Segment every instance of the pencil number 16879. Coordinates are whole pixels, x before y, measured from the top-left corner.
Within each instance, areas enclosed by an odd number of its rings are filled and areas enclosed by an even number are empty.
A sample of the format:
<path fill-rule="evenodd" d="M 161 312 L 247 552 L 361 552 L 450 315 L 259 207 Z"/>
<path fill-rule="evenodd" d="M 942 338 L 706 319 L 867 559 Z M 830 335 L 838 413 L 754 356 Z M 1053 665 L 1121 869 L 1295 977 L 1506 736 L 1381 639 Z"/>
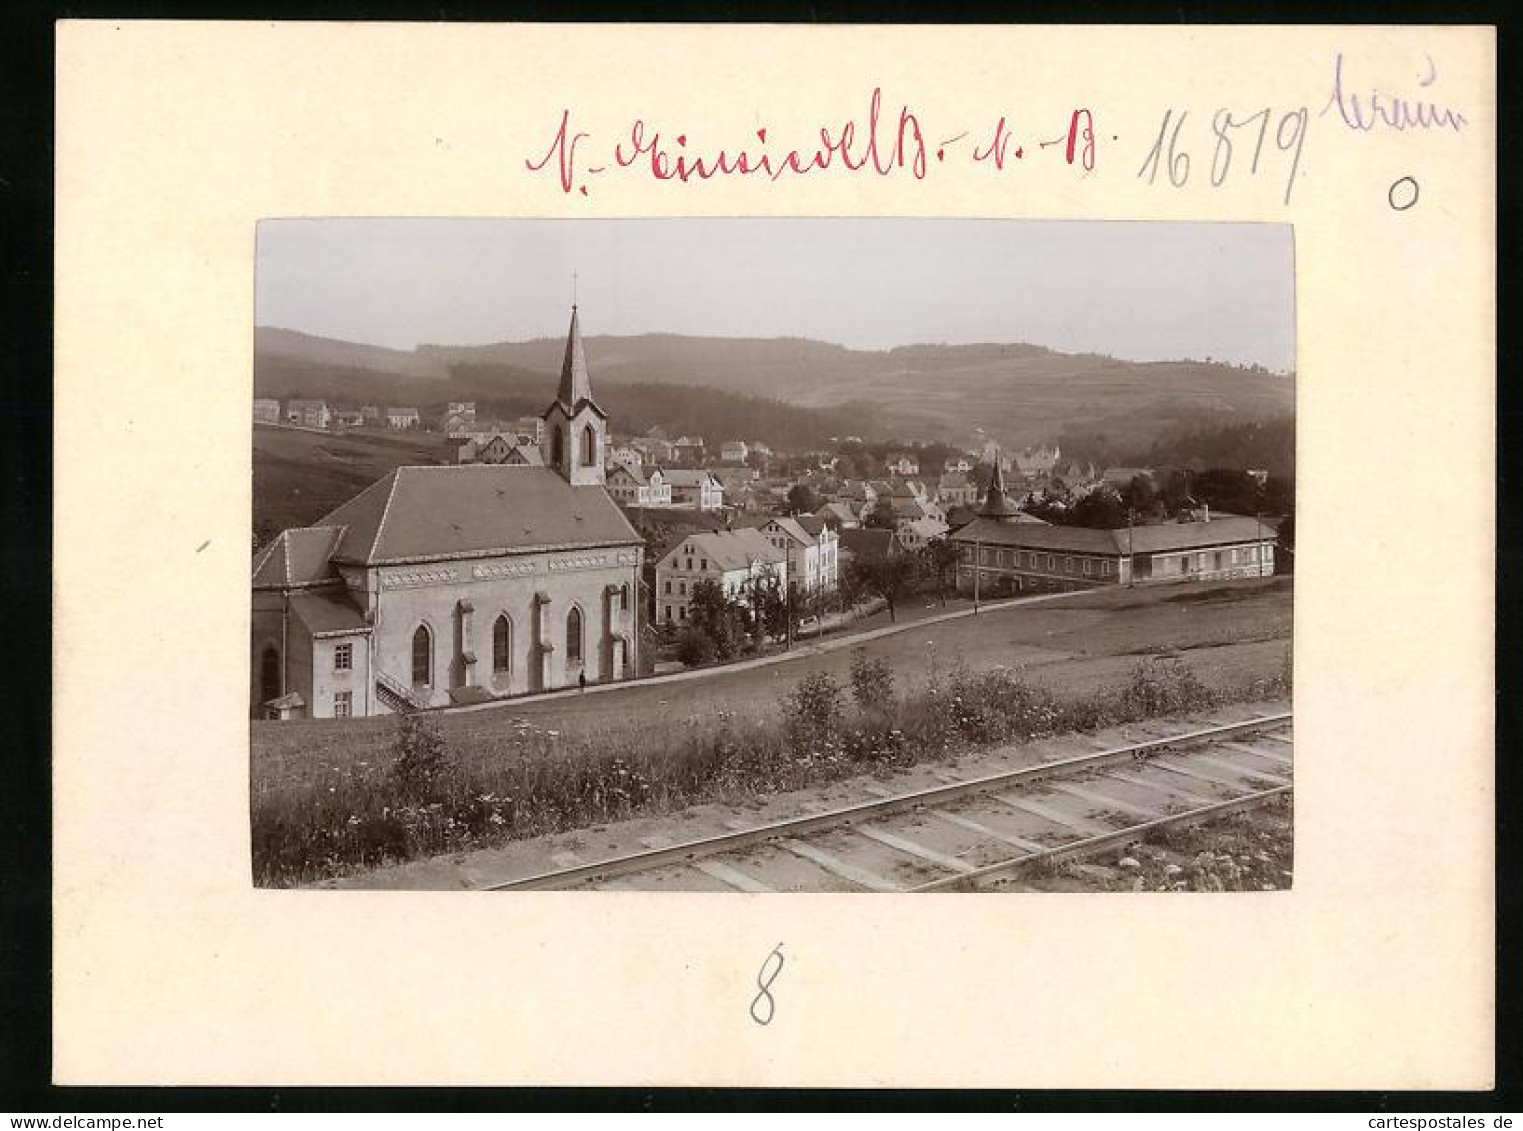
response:
<path fill-rule="evenodd" d="M 1241 118 L 1224 108 L 1216 111 L 1212 119 L 1214 142 L 1211 153 L 1210 184 L 1219 188 L 1230 174 L 1236 156 L 1239 167 L 1247 160 L 1249 176 L 1258 174 L 1274 116 L 1273 109 L 1266 107 Z M 1188 110 L 1171 109 L 1165 111 L 1156 140 L 1136 175 L 1151 185 L 1156 183 L 1161 165 L 1173 187 L 1184 187 L 1191 175 L 1191 155 L 1180 138 L 1188 116 Z M 1301 107 L 1282 114 L 1273 131 L 1274 146 L 1280 153 L 1291 155 L 1285 181 L 1284 204 L 1289 204 L 1299 166 L 1309 120 L 1307 108 Z"/>

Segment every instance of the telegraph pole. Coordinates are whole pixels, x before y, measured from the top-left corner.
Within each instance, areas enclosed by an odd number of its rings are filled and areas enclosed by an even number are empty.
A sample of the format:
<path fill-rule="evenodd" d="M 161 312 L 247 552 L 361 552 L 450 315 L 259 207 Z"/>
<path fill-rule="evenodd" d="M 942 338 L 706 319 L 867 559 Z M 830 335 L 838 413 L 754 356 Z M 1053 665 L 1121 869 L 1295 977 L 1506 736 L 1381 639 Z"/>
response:
<path fill-rule="evenodd" d="M 1133 587 L 1134 583 L 1135 564 L 1134 551 L 1134 510 L 1133 506 L 1128 506 L 1128 541 L 1127 562 L 1128 566 L 1127 577 L 1127 588 Z"/>

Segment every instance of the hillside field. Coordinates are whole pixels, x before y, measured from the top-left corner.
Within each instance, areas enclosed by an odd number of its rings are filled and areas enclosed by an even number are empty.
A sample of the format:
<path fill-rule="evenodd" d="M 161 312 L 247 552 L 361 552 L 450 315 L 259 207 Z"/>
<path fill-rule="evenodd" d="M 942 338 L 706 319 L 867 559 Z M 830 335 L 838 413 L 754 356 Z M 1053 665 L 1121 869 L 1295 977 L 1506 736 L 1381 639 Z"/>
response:
<path fill-rule="evenodd" d="M 449 446 L 443 435 L 396 432 L 366 431 L 343 434 L 317 433 L 279 426 L 255 425 L 253 431 L 253 528 L 265 537 L 289 527 L 310 525 L 395 468 L 404 465 L 434 465 L 448 462 Z"/>

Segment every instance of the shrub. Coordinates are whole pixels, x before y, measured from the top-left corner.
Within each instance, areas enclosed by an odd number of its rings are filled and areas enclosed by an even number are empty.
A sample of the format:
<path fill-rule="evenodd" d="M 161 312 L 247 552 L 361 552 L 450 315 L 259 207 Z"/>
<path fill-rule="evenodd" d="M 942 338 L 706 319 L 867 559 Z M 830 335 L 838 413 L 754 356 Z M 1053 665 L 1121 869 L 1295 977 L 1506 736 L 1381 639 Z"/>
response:
<path fill-rule="evenodd" d="M 715 662 L 719 657 L 719 649 L 714 639 L 707 633 L 696 627 L 683 629 L 678 639 L 677 654 L 680 661 L 690 667 L 706 665 Z"/>
<path fill-rule="evenodd" d="M 870 657 L 865 650 L 859 649 L 853 653 L 850 670 L 851 694 L 858 709 L 865 714 L 885 714 L 891 711 L 895 704 L 895 694 L 893 670 L 888 661 L 880 657 Z"/>
<path fill-rule="evenodd" d="M 797 752 L 819 753 L 835 746 L 841 726 L 843 699 L 843 689 L 828 672 L 813 672 L 803 677 L 792 692 L 783 698 L 785 722 L 790 745 Z"/>
<path fill-rule="evenodd" d="M 429 798 L 445 784 L 451 768 L 451 759 L 437 721 L 417 713 L 402 714 L 394 746 L 396 756 L 393 766 L 393 773 L 404 796 L 414 798 Z"/>
<path fill-rule="evenodd" d="M 1190 668 L 1182 664 L 1147 659 L 1137 662 L 1120 697 L 1120 705 L 1127 718 L 1143 718 L 1198 709 L 1212 704 L 1215 697 Z"/>

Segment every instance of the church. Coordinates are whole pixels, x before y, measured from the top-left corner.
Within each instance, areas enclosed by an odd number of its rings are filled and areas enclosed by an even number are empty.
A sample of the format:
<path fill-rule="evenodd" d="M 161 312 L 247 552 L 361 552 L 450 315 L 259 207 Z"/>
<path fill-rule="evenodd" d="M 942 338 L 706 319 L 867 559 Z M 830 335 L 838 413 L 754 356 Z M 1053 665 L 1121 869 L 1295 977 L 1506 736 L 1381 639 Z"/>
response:
<path fill-rule="evenodd" d="M 335 718 L 484 702 L 500 697 L 633 677 L 638 671 L 636 605 L 644 544 L 605 489 L 604 468 L 609 419 L 594 397 L 574 305 L 557 396 L 543 413 L 542 465 L 486 464 L 399 467 L 312 526 L 285 530 L 256 555 L 253 566 L 251 713 L 258 718 Z"/>

